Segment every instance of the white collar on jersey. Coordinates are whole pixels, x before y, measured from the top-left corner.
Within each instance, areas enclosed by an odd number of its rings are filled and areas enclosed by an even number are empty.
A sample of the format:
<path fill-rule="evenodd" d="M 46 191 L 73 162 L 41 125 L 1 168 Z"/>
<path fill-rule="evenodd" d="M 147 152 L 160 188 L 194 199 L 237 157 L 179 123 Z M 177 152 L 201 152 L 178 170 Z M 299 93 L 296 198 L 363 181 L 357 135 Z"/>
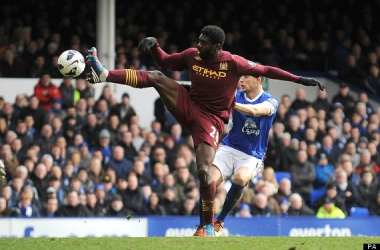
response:
<path fill-rule="evenodd" d="M 256 101 L 257 99 L 261 97 L 261 95 L 265 92 L 263 91 L 253 99 L 248 98 L 245 92 L 244 95 L 244 96 L 247 101 L 252 102 Z"/>

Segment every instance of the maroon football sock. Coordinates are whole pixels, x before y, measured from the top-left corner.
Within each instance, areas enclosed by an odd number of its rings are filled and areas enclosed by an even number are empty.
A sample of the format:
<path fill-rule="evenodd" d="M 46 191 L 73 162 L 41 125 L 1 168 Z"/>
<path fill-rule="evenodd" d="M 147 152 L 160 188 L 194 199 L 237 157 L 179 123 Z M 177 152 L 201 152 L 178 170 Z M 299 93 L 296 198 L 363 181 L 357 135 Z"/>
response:
<path fill-rule="evenodd" d="M 202 200 L 202 209 L 204 221 L 204 225 L 212 224 L 213 222 L 215 210 L 215 201 L 216 185 L 215 180 L 208 185 L 204 186 L 200 185 L 200 192 Z"/>
<path fill-rule="evenodd" d="M 134 70 L 128 69 L 120 69 L 116 70 L 109 70 L 109 73 L 106 79 L 107 82 L 111 82 L 115 83 L 124 84 L 130 86 L 134 88 L 143 88 L 152 87 L 149 84 L 148 79 L 148 75 L 147 71 Z"/>

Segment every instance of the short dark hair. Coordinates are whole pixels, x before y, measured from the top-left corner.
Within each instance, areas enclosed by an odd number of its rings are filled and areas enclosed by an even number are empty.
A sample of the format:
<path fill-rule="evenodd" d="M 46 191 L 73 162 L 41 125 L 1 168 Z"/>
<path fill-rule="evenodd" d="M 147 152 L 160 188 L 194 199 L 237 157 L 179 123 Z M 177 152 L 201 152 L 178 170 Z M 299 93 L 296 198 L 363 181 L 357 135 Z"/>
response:
<path fill-rule="evenodd" d="M 207 25 L 202 29 L 201 33 L 209 38 L 211 43 L 214 44 L 218 44 L 218 42 L 221 46 L 222 47 L 225 41 L 225 34 L 223 30 L 219 27 L 214 25 Z"/>

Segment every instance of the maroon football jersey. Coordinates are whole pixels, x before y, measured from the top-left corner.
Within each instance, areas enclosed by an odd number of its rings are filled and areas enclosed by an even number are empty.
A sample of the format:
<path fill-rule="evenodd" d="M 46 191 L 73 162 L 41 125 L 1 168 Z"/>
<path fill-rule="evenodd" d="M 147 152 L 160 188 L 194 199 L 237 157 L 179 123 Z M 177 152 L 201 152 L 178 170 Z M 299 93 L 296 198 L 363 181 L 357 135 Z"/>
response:
<path fill-rule="evenodd" d="M 249 75 L 257 77 L 262 76 L 276 79 L 292 81 L 296 82 L 299 77 L 277 68 L 266 66 L 256 64 L 242 57 L 222 50 L 217 56 L 206 60 L 200 59 L 197 48 L 190 48 L 179 53 L 169 55 L 162 50 L 157 43 L 151 50 L 152 55 L 157 64 L 161 67 L 168 68 L 177 71 L 181 71 L 185 69 L 189 70 L 191 78 L 190 96 L 198 106 L 219 117 L 226 123 L 228 122 L 233 106 L 237 84 L 240 76 L 245 75 Z"/>

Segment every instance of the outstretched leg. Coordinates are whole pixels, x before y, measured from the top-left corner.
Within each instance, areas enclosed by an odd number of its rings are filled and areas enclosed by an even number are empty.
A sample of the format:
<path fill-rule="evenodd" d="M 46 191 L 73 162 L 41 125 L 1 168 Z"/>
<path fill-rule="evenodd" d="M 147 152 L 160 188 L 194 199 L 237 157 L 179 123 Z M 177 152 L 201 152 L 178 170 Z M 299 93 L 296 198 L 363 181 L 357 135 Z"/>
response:
<path fill-rule="evenodd" d="M 111 82 L 130 86 L 134 88 L 145 88 L 154 87 L 157 91 L 169 111 L 174 110 L 177 105 L 178 93 L 179 86 L 177 82 L 167 77 L 159 71 L 145 71 L 128 69 L 108 70 L 102 65 L 97 56 L 97 52 L 96 48 L 91 48 L 88 55 L 86 56 L 87 78 L 91 83 L 107 82 Z"/>

